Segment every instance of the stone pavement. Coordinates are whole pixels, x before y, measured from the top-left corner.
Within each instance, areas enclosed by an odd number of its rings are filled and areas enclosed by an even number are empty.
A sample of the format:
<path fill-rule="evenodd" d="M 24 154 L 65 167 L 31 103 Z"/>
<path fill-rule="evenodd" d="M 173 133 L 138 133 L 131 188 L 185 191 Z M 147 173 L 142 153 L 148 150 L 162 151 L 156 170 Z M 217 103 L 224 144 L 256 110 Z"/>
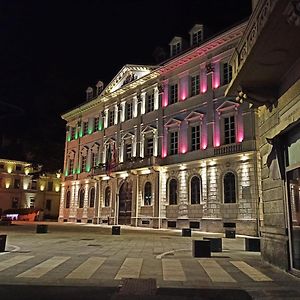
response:
<path fill-rule="evenodd" d="M 140 229 L 122 226 L 121 235 L 111 235 L 111 228 L 107 226 L 74 224 L 50 224 L 48 234 L 35 234 L 35 224 L 18 223 L 18 225 L 0 228 L 0 234 L 6 233 L 8 237 L 6 252 L 0 254 L 0 285 L 17 285 L 69 287 L 111 288 L 120 291 L 113 299 L 125 299 L 129 294 L 143 295 L 143 299 L 153 297 L 165 299 L 170 295 L 171 299 L 187 297 L 191 298 L 207 294 L 207 298 L 201 299 L 216 299 L 208 295 L 212 290 L 216 296 L 219 292 L 223 299 L 279 299 L 300 299 L 300 279 L 262 262 L 259 253 L 244 251 L 244 238 L 228 239 L 223 238 L 223 251 L 219 253 L 212 253 L 212 258 L 192 258 L 192 240 L 212 235 L 194 231 L 192 237 L 181 237 L 181 231 L 171 230 L 158 230 Z M 215 233 L 213 236 L 222 236 Z M 238 297 L 235 293 L 240 293 Z"/>

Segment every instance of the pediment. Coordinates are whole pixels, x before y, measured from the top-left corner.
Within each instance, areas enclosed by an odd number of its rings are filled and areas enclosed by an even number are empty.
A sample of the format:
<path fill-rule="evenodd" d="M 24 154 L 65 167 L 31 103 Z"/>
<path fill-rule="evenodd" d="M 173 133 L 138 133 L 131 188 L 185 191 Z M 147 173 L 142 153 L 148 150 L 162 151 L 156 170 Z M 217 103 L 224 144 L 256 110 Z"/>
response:
<path fill-rule="evenodd" d="M 128 132 L 121 138 L 126 139 L 133 138 L 134 136 L 135 135 L 130 132 Z"/>
<path fill-rule="evenodd" d="M 182 43 L 182 37 L 176 36 L 170 41 L 169 45 L 173 45 L 178 43 Z"/>
<path fill-rule="evenodd" d="M 155 69 L 156 69 L 156 66 L 138 65 L 131 65 L 127 64 L 121 69 L 113 79 L 106 87 L 101 94 L 101 95 L 111 93 L 132 82 L 147 75 Z"/>
<path fill-rule="evenodd" d="M 204 114 L 203 113 L 197 112 L 193 111 L 195 112 L 192 112 L 184 119 L 189 122 L 197 120 L 202 120 L 204 118 Z"/>
<path fill-rule="evenodd" d="M 169 120 L 165 125 L 165 127 L 171 127 L 180 126 L 181 122 L 180 120 L 173 118 Z"/>
<path fill-rule="evenodd" d="M 81 153 L 82 156 L 87 156 L 88 152 L 88 148 L 89 147 L 85 146 L 83 148 L 82 146 Z"/>
<path fill-rule="evenodd" d="M 73 150 L 68 153 L 68 157 L 72 160 L 75 159 L 75 151 Z"/>
<path fill-rule="evenodd" d="M 108 144 L 115 143 L 115 139 L 111 138 L 107 138 L 104 140 L 104 144 Z"/>
<path fill-rule="evenodd" d="M 142 133 L 151 132 L 152 132 L 157 129 L 153 127 L 148 125 L 148 126 L 145 127 L 142 131 Z"/>
<path fill-rule="evenodd" d="M 227 100 L 228 101 L 223 102 L 220 106 L 216 108 L 216 111 L 220 113 L 223 112 L 237 109 L 238 106 L 239 108 L 239 104 L 235 102 Z"/>
<path fill-rule="evenodd" d="M 98 143 L 94 143 L 94 144 L 91 148 L 92 152 L 95 153 L 97 152 L 99 148 L 99 144 Z"/>

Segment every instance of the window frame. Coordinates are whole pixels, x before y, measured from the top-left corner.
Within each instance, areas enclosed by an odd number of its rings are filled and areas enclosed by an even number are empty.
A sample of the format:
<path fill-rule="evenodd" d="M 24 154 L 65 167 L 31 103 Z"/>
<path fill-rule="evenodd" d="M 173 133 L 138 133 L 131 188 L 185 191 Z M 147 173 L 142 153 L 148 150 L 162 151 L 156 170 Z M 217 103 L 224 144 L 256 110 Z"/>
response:
<path fill-rule="evenodd" d="M 148 113 L 154 111 L 154 91 L 150 92 L 149 91 L 146 95 L 146 113 Z"/>
<path fill-rule="evenodd" d="M 71 204 L 71 194 L 70 190 L 67 190 L 66 196 L 65 207 L 67 209 L 69 209 Z"/>
<path fill-rule="evenodd" d="M 170 178 L 168 182 L 168 201 L 169 205 L 178 205 L 178 180 L 175 178 Z M 171 183 L 174 182 L 176 183 L 176 188 L 174 192 L 173 192 L 171 188 Z M 171 198 L 173 194 L 175 198 L 173 199 L 171 199 Z M 174 204 L 173 201 L 170 200 L 175 200 Z"/>
<path fill-rule="evenodd" d="M 125 121 L 130 120 L 133 118 L 133 103 L 131 102 L 126 102 L 125 107 Z"/>
<path fill-rule="evenodd" d="M 78 192 L 78 196 L 79 200 L 78 203 L 79 201 L 78 205 L 78 208 L 84 208 L 84 202 L 85 192 L 84 188 L 80 188 Z"/>
<path fill-rule="evenodd" d="M 89 191 L 89 206 L 90 208 L 94 208 L 95 206 L 95 193 L 96 195 L 95 187 L 91 187 Z M 93 195 L 93 199 L 92 196 L 92 194 Z M 93 194 L 92 193 L 93 191 Z"/>
<path fill-rule="evenodd" d="M 230 62 L 224 62 L 222 65 L 222 85 L 224 85 L 229 84 L 232 79 L 232 66 L 228 63 Z"/>
<path fill-rule="evenodd" d="M 237 202 L 237 175 L 232 171 L 228 171 L 224 174 L 222 182 L 223 190 L 223 203 L 226 204 L 236 204 Z M 229 192 L 231 194 L 228 196 L 231 196 L 229 201 L 227 194 L 226 187 L 226 183 L 225 182 L 226 178 L 229 174 L 231 176 L 230 180 L 233 180 L 229 183 L 231 184 Z M 233 194 L 235 198 L 231 199 L 231 198 Z M 233 190 L 232 188 L 233 185 Z M 235 201 L 232 201 L 233 200 Z"/>
<path fill-rule="evenodd" d="M 108 127 L 110 127 L 114 125 L 115 111 L 113 110 L 109 110 L 108 113 Z"/>
<path fill-rule="evenodd" d="M 111 197 L 111 190 L 110 186 L 106 186 L 105 190 L 104 191 L 104 207 L 110 207 Z"/>
<path fill-rule="evenodd" d="M 151 206 L 152 204 L 152 183 L 150 181 L 146 181 L 146 183 L 144 185 L 144 196 L 143 198 L 144 202 L 144 206 Z M 147 186 L 147 190 L 146 192 L 146 188 Z M 150 189 L 149 187 L 150 184 Z"/>
<path fill-rule="evenodd" d="M 194 74 L 196 75 L 191 75 L 190 80 L 190 96 L 192 97 L 200 94 L 200 75 L 198 74 Z"/>
<path fill-rule="evenodd" d="M 192 205 L 196 205 L 201 204 L 202 200 L 202 179 L 200 175 L 196 174 L 194 175 L 192 175 L 190 179 L 189 189 L 190 193 L 190 204 Z M 199 184 L 198 198 L 199 196 L 199 202 L 194 202 L 193 199 L 193 188 L 192 183 L 193 185 L 193 180 L 194 178 L 198 178 L 196 179 L 200 181 L 196 184 Z"/>
<path fill-rule="evenodd" d="M 179 99 L 178 94 L 178 83 L 172 83 L 174 84 L 170 84 L 169 89 L 169 104 L 171 105 L 177 103 Z"/>
<path fill-rule="evenodd" d="M 169 146 L 169 155 L 177 155 L 179 152 L 179 130 L 177 129 L 175 130 L 169 130 L 168 134 Z M 173 139 L 174 141 L 174 142 L 172 141 Z"/>
<path fill-rule="evenodd" d="M 236 143 L 236 118 L 234 114 L 230 114 L 222 117 L 223 124 L 224 142 L 225 145 L 232 144 Z M 229 126 L 228 127 L 228 128 L 225 127 Z M 228 124 L 227 122 L 228 119 Z"/>

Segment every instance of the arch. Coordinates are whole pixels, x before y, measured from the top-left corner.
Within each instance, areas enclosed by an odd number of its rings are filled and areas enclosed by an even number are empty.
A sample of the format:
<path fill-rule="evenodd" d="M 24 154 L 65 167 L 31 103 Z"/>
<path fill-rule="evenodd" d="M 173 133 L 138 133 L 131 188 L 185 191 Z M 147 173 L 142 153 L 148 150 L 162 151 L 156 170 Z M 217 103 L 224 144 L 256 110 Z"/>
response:
<path fill-rule="evenodd" d="M 190 203 L 193 204 L 200 204 L 201 200 L 202 186 L 202 182 L 201 177 L 197 175 L 193 175 L 190 180 Z"/>
<path fill-rule="evenodd" d="M 66 197 L 65 208 L 70 208 L 71 198 L 71 193 L 69 189 L 66 194 Z"/>
<path fill-rule="evenodd" d="M 78 194 L 79 198 L 79 208 L 83 208 L 84 204 L 84 199 L 85 193 L 84 188 L 81 188 L 79 191 L 79 196 Z"/>
<path fill-rule="evenodd" d="M 151 182 L 147 181 L 144 186 L 144 205 L 148 205 L 148 206 L 152 204 L 152 186 Z"/>
<path fill-rule="evenodd" d="M 236 176 L 233 172 L 229 171 L 224 175 L 223 182 L 223 195 L 224 203 L 236 203 Z"/>
<path fill-rule="evenodd" d="M 119 192 L 119 218 L 118 223 L 121 224 L 126 224 L 130 225 L 131 223 L 131 216 L 132 196 L 132 183 L 127 181 L 125 181 L 121 184 Z"/>
<path fill-rule="evenodd" d="M 168 195 L 169 201 L 169 205 L 177 205 L 178 191 L 178 184 L 177 179 L 173 178 L 169 180 L 169 185 L 168 183 L 169 191 Z"/>
<path fill-rule="evenodd" d="M 105 189 L 104 198 L 104 205 L 105 207 L 109 207 L 110 205 L 111 190 L 109 186 L 108 185 Z"/>
<path fill-rule="evenodd" d="M 90 189 L 89 196 L 89 207 L 93 208 L 95 204 L 95 187 L 91 187 Z"/>

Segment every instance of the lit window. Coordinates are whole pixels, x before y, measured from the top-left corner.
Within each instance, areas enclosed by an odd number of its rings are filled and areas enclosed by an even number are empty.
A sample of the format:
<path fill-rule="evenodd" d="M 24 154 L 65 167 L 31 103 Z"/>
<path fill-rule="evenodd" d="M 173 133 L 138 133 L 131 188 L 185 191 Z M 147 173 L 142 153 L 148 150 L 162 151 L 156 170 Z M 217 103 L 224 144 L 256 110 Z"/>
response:
<path fill-rule="evenodd" d="M 146 111 L 146 112 L 150 112 L 154 110 L 154 93 L 149 93 L 149 94 L 147 93 Z"/>
<path fill-rule="evenodd" d="M 176 131 L 174 131 L 169 133 L 170 137 L 170 155 L 174 155 L 178 153 L 178 132 Z"/>
<path fill-rule="evenodd" d="M 223 66 L 223 85 L 227 84 L 231 81 L 232 77 L 232 66 L 227 63 L 224 63 Z"/>
<path fill-rule="evenodd" d="M 93 208 L 95 203 L 95 189 L 93 186 L 90 190 L 89 197 L 90 195 L 89 200 L 89 207 Z"/>
<path fill-rule="evenodd" d="M 108 126 L 110 126 L 114 125 L 114 110 L 110 110 L 109 113 Z"/>
<path fill-rule="evenodd" d="M 225 144 L 228 144 L 235 143 L 235 117 L 233 116 L 229 116 L 231 117 L 225 117 L 224 120 L 224 130 Z"/>
<path fill-rule="evenodd" d="M 234 173 L 230 172 L 229 172 L 225 174 L 224 179 L 224 203 L 236 203 L 236 198 L 235 181 L 235 177 Z"/>
<path fill-rule="evenodd" d="M 191 149 L 192 151 L 199 150 L 200 148 L 200 125 L 196 125 L 191 127 Z"/>
<path fill-rule="evenodd" d="M 85 192 L 83 188 L 82 187 L 79 191 L 79 208 L 83 208 L 84 204 L 84 200 Z"/>
<path fill-rule="evenodd" d="M 126 143 L 125 146 L 125 160 L 129 160 L 132 156 L 132 144 L 130 143 Z"/>
<path fill-rule="evenodd" d="M 126 103 L 126 120 L 128 120 L 132 119 L 132 115 L 133 105 L 130 101 L 130 103 Z"/>
<path fill-rule="evenodd" d="M 191 197 L 191 204 L 200 204 L 201 194 L 201 179 L 197 176 L 193 176 L 191 180 L 191 191 L 190 189 Z"/>
<path fill-rule="evenodd" d="M 177 180 L 175 179 L 171 179 L 169 182 L 169 204 L 172 205 L 177 205 Z"/>
<path fill-rule="evenodd" d="M 191 77 L 191 96 L 194 96 L 199 94 L 200 88 L 200 82 L 199 75 L 196 75 Z"/>
<path fill-rule="evenodd" d="M 71 196 L 71 195 L 70 191 L 67 191 L 66 197 L 66 201 L 65 206 L 66 208 L 70 208 Z"/>
<path fill-rule="evenodd" d="M 144 187 L 144 205 L 151 205 L 152 199 L 152 187 L 150 182 L 146 182 L 146 183 Z"/>
<path fill-rule="evenodd" d="M 146 149 L 145 153 L 146 151 L 146 156 L 149 157 L 153 156 L 153 138 L 147 138 L 145 144 L 146 148 L 145 151 Z"/>
<path fill-rule="evenodd" d="M 111 195 L 110 187 L 106 187 L 105 191 L 104 204 L 105 207 L 109 207 L 110 205 L 110 193 Z"/>
<path fill-rule="evenodd" d="M 174 104 L 174 103 L 178 102 L 178 84 L 173 84 L 175 85 L 170 85 L 170 93 L 169 98 L 170 104 Z"/>

